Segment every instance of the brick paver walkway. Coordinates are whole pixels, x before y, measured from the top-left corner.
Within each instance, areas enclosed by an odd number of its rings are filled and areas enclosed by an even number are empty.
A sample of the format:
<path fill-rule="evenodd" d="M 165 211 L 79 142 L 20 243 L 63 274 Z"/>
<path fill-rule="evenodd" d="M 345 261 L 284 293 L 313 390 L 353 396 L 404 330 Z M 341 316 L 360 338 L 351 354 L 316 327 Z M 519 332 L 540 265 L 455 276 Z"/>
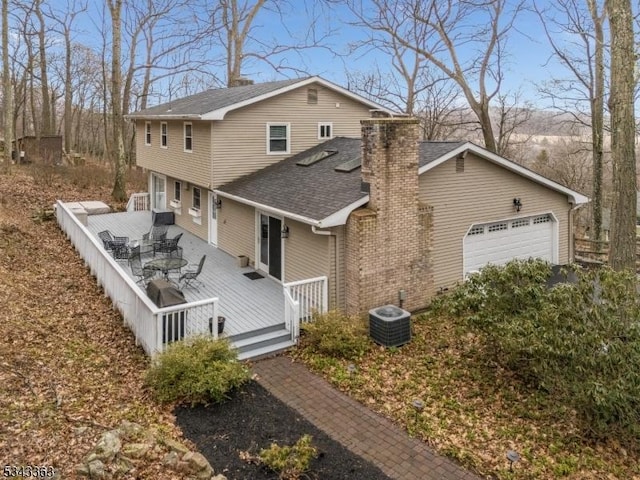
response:
<path fill-rule="evenodd" d="M 479 480 L 479 477 L 465 470 L 448 459 L 437 454 L 422 442 L 412 438 L 404 431 L 386 419 L 338 391 L 322 378 L 312 373 L 303 365 L 283 356 L 260 361 L 254 364 L 253 369 L 259 383 L 282 401 L 296 410 L 316 426 L 358 455 L 378 466 L 388 476 L 400 480 Z"/>

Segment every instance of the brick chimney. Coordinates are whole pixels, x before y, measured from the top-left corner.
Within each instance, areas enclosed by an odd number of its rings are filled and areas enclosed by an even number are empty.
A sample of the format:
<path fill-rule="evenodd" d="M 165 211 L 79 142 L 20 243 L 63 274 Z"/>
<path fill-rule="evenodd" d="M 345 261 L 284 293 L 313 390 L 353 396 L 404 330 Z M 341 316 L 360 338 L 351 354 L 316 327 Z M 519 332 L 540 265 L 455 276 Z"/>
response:
<path fill-rule="evenodd" d="M 252 85 L 254 84 L 254 80 L 244 77 L 240 76 L 235 78 L 230 79 L 228 87 L 236 87 Z"/>
<path fill-rule="evenodd" d="M 429 207 L 420 204 L 418 198 L 419 122 L 416 118 L 394 117 L 362 119 L 362 183 L 368 186 L 370 198 L 367 206 L 352 213 L 347 223 L 346 270 L 347 309 L 349 313 L 361 313 L 375 307 L 387 304 L 394 304 L 412 310 L 426 306 L 433 288 L 429 249 L 431 244 L 431 211 Z"/>

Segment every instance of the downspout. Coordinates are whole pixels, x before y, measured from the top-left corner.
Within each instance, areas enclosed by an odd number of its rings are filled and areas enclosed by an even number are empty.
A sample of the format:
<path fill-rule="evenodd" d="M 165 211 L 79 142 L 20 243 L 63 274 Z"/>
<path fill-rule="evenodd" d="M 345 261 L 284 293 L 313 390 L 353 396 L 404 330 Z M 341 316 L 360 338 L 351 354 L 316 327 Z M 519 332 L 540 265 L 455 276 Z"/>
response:
<path fill-rule="evenodd" d="M 333 237 L 332 242 L 333 251 L 334 257 L 334 272 L 335 278 L 333 279 L 336 287 L 336 304 L 338 300 L 338 287 L 337 283 L 338 271 L 337 241 L 337 236 L 329 230 L 318 230 L 316 226 L 312 224 L 311 229 L 313 234 L 325 236 L 329 236 Z"/>

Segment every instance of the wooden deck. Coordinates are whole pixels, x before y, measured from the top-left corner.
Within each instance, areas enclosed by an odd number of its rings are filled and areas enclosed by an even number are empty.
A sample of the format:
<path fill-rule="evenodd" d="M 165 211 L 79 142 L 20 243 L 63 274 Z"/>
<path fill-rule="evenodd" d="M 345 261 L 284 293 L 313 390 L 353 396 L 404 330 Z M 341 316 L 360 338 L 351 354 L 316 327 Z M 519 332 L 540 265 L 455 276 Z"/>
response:
<path fill-rule="evenodd" d="M 267 277 L 253 281 L 242 274 L 253 271 L 250 267 L 242 268 L 238 267 L 235 258 L 177 226 L 173 225 L 169 227 L 168 238 L 183 232 L 179 245 L 183 248 L 183 256 L 191 264 L 197 264 L 202 255 L 208 255 L 199 279 L 203 284 L 197 288 L 186 288 L 183 292 L 188 302 L 215 297 L 219 298 L 220 315 L 226 317 L 225 334 L 231 336 L 283 324 L 284 320 L 284 297 L 282 285 Z M 143 234 L 150 230 L 152 220 L 150 211 L 114 213 L 88 216 L 88 228 L 96 238 L 99 231 L 109 229 L 114 235 L 128 236 L 130 240 L 141 239 Z M 118 262 L 127 274 L 132 275 L 126 261 Z M 143 264 L 154 257 L 150 254 L 142 257 Z"/>

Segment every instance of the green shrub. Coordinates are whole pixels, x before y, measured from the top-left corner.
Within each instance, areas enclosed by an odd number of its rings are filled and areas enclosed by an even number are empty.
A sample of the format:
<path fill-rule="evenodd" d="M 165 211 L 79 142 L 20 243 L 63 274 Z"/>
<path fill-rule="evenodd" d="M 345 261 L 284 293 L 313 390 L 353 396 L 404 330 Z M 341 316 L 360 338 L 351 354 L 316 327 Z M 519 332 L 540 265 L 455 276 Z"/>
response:
<path fill-rule="evenodd" d="M 578 283 L 559 285 L 551 289 L 545 286 L 551 272 L 548 265 L 540 261 L 510 262 L 504 267 L 488 266 L 460 287 L 441 307 L 465 317 L 472 327 L 480 331 L 494 360 L 513 371 L 528 384 L 548 392 L 560 402 L 573 408 L 584 432 L 593 438 L 618 437 L 634 440 L 640 438 L 640 306 L 633 274 L 603 269 L 593 272 L 578 272 Z"/>
<path fill-rule="evenodd" d="M 223 339 L 214 340 L 208 337 L 197 337 L 171 344 L 166 351 L 158 355 L 155 363 L 148 371 L 146 375 L 146 382 L 154 391 L 157 399 L 161 402 L 176 402 L 193 404 L 219 402 L 226 398 L 229 391 L 239 386 L 249 379 L 249 371 L 244 365 L 238 362 L 236 352 L 230 348 L 228 341 Z"/>
<path fill-rule="evenodd" d="M 314 352 L 329 356 L 353 360 L 358 359 L 368 352 L 371 347 L 371 342 L 368 336 L 367 322 L 362 319 L 354 316 L 346 316 L 336 311 L 331 311 L 321 315 L 315 315 L 313 321 L 302 325 L 302 330 L 304 334 L 302 345 Z"/>
<path fill-rule="evenodd" d="M 299 479 L 301 475 L 309 469 L 310 463 L 317 455 L 317 449 L 311 444 L 312 438 L 310 435 L 304 435 L 292 446 L 280 446 L 274 443 L 267 449 L 261 450 L 259 456 L 261 462 L 272 470 L 278 473 L 281 480 L 294 480 Z"/>

